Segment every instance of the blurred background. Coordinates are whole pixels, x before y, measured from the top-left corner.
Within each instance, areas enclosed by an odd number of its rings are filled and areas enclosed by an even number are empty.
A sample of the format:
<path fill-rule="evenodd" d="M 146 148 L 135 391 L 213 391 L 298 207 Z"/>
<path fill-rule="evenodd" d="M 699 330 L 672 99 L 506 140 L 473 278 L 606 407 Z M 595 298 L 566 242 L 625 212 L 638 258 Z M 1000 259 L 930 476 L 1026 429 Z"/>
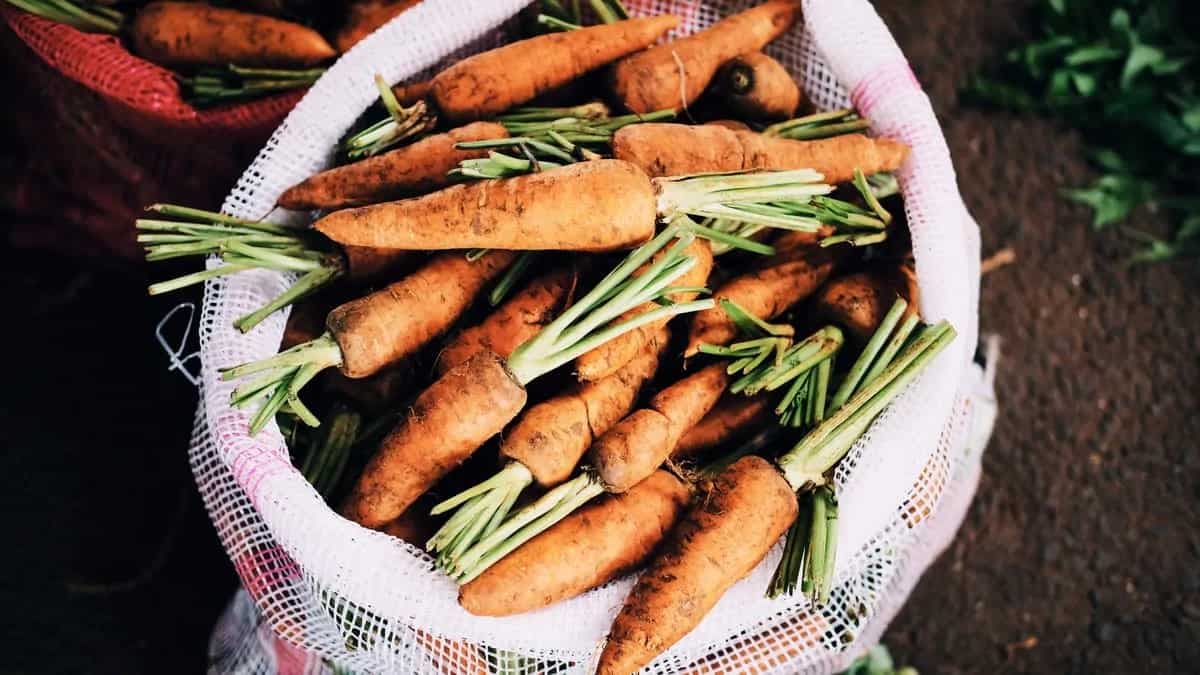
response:
<path fill-rule="evenodd" d="M 1122 228 L 1093 229 L 1093 208 L 1061 198 L 1059 190 L 1092 184 L 1101 175 L 1074 126 L 1059 118 L 976 104 L 963 94 L 976 73 L 994 71 L 1011 47 L 1041 38 L 1031 2 L 881 1 L 876 3 L 933 102 L 951 148 L 963 196 L 982 228 L 984 255 L 998 265 L 983 278 L 982 328 L 1003 340 L 997 390 L 1001 411 L 975 501 L 957 539 L 926 575 L 884 638 L 897 660 L 927 673 L 1036 672 L 1187 672 L 1200 662 L 1200 415 L 1200 267 L 1186 255 L 1151 264 L 1128 264 L 1142 242 Z M 133 239 L 132 218 L 141 204 L 161 199 L 213 208 L 274 125 L 270 122 L 220 147 L 201 147 L 182 135 L 171 149 L 140 146 L 124 120 L 89 118 L 67 103 L 88 93 L 52 80 L 8 30 L 0 27 L 5 53 L 3 76 L 11 113 L 2 127 L 3 301 L 14 309 L 4 334 L 9 365 L 0 413 L 3 448 L 0 495 L 9 546 L 4 575 L 4 672 L 195 672 L 204 669 L 209 631 L 237 584 L 201 506 L 185 457 L 197 392 L 170 364 L 155 338 L 155 326 L 178 302 L 199 302 L 198 293 L 146 298 L 148 273 Z M 1128 227 L 1165 241 L 1173 215 L 1140 207 L 1127 220 Z M 177 315 L 164 331 L 184 354 L 184 316 Z M 83 132 L 97 140 L 84 148 L 66 141 Z"/>

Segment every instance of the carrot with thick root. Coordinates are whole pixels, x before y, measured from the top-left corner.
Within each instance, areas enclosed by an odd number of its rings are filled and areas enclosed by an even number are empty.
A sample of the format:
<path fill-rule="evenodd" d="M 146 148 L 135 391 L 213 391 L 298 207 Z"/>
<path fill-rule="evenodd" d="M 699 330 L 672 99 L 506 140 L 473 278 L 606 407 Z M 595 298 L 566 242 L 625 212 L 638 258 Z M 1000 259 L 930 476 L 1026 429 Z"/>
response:
<path fill-rule="evenodd" d="M 714 297 L 718 302 L 723 299 L 732 301 L 752 315 L 764 320 L 775 318 L 792 306 L 809 296 L 823 284 L 833 270 L 836 256 L 833 250 L 815 245 L 821 233 L 787 232 L 779 237 L 775 244 L 777 254 L 767 259 L 753 270 L 730 279 L 715 291 Z M 690 356 L 697 354 L 701 344 L 726 345 L 738 335 L 737 325 L 720 306 L 696 315 L 690 328 L 685 355 Z"/>
<path fill-rule="evenodd" d="M 661 326 L 653 324 L 648 324 L 581 356 L 575 363 L 578 379 L 585 381 L 593 381 L 609 376 L 635 357 L 646 343 L 651 340 Z M 697 294 L 693 289 L 706 286 L 713 266 L 713 258 L 710 243 L 706 240 L 697 239 L 688 249 L 688 254 L 700 262 L 688 274 L 679 279 L 678 285 L 688 290 L 669 295 L 671 302 L 686 302 L 695 298 Z M 647 303 L 642 306 L 635 308 L 617 320 L 626 320 L 659 307 L 654 303 Z"/>
<path fill-rule="evenodd" d="M 677 277 L 686 273 L 695 262 L 682 253 L 692 238 L 684 234 L 652 270 L 631 281 L 632 273 L 680 234 L 671 227 L 631 254 L 617 268 L 534 337 L 517 348 L 506 360 L 485 351 L 447 372 L 419 396 L 411 414 L 404 417 L 383 440 L 380 451 L 360 477 L 356 489 L 342 507 L 343 514 L 368 527 L 378 527 L 399 516 L 424 492 L 514 418 L 524 404 L 524 386 L 534 379 L 569 362 L 582 353 L 629 330 L 667 315 L 699 310 L 711 304 L 707 300 L 666 306 L 615 327 L 608 325 L 612 318 L 643 302 L 661 296 Z M 485 519 L 476 525 L 485 532 L 492 523 Z M 497 502 L 506 499 L 506 492 L 496 494 Z"/>
<path fill-rule="evenodd" d="M 456 185 L 423 197 L 338 211 L 319 219 L 313 227 L 340 243 L 381 248 L 435 250 L 453 248 L 491 248 L 533 250 L 572 250 L 598 252 L 630 248 L 648 240 L 653 234 L 656 216 L 656 197 L 653 185 L 643 172 L 631 164 L 614 160 L 596 160 L 511 178 Z"/>
<path fill-rule="evenodd" d="M 565 32 L 556 32 L 519 41 L 463 59 L 436 75 L 432 81 L 430 94 L 442 114 L 455 123 L 487 118 L 528 101 L 604 65 L 647 47 L 679 23 L 678 16 L 663 15 L 653 17 L 632 19 Z M 670 103 L 651 110 L 675 107 Z"/>
<path fill-rule="evenodd" d="M 800 3 L 794 0 L 770 0 L 762 5 L 726 18 L 703 31 L 625 58 L 615 65 L 612 76 L 614 93 L 623 106 L 632 112 L 645 113 L 666 108 L 686 107 L 697 100 L 708 86 L 722 64 L 742 54 L 757 51 L 789 29 L 800 15 Z"/>
<path fill-rule="evenodd" d="M 598 673 L 626 675 L 642 668 L 692 630 L 732 585 L 750 572 L 800 514 L 795 492 L 827 484 L 827 474 L 848 451 L 879 413 L 956 337 L 953 328 L 944 322 L 924 328 L 877 376 L 858 390 L 848 401 L 806 435 L 774 465 L 758 456 L 743 457 L 717 476 L 710 494 L 696 503 L 664 543 L 662 552 L 639 578 L 615 620 L 599 662 Z M 831 559 L 834 541 L 821 539 L 812 564 L 823 568 Z M 826 584 L 832 570 L 819 569 Z"/>
<path fill-rule="evenodd" d="M 876 329 L 897 297 L 907 300 L 909 313 L 915 313 L 919 302 L 919 294 L 914 271 L 910 266 L 902 264 L 894 267 L 873 269 L 844 276 L 829 280 L 813 298 L 813 312 L 826 320 L 841 325 L 859 342 L 866 341 Z"/>
<path fill-rule="evenodd" d="M 437 358 L 437 373 L 444 373 L 480 352 L 489 351 L 506 358 L 521 344 L 534 336 L 555 317 L 567 301 L 578 280 L 578 270 L 571 265 L 554 270 L 533 280 L 476 326 L 465 329 L 446 345 Z"/>
<path fill-rule="evenodd" d="M 689 510 L 683 521 L 670 533 L 661 553 L 639 578 L 614 622 L 596 672 L 604 675 L 628 675 L 643 667 L 693 629 L 734 583 L 742 578 L 756 566 L 797 516 L 798 506 L 792 488 L 771 463 L 757 456 L 747 456 L 734 463 L 715 480 L 712 491 Z"/>
<path fill-rule="evenodd" d="M 692 126 L 668 123 L 650 123 L 628 126 L 618 131 L 613 138 L 613 157 L 636 164 L 651 176 L 668 176 L 725 171 L 811 169 L 820 173 L 826 183 L 834 184 L 852 181 L 856 167 L 866 175 L 898 169 L 908 155 L 907 145 L 885 138 L 872 138 L 859 134 L 845 134 L 817 140 L 803 141 L 765 135 L 750 131 L 738 131 L 715 125 Z"/>
<path fill-rule="evenodd" d="M 314 340 L 294 347 L 267 359 L 223 370 L 225 380 L 257 373 L 263 374 L 233 391 L 233 405 L 241 407 L 265 395 L 269 399 L 250 422 L 254 434 L 286 403 L 308 423 L 315 425 L 318 421 L 300 402 L 298 393 L 303 386 L 325 368 L 336 367 L 348 378 L 363 378 L 399 361 L 449 329 L 468 307 L 487 282 L 499 275 L 512 261 L 516 254 L 506 251 L 493 251 L 476 260 L 470 260 L 461 252 L 447 252 L 433 257 L 425 265 L 399 281 L 378 291 L 335 308 L 326 319 L 326 333 Z"/>
<path fill-rule="evenodd" d="M 191 66 L 232 64 L 247 67 L 284 68 L 314 65 L 335 56 L 336 52 L 319 33 L 302 25 L 274 18 L 191 2 L 152 2 L 138 11 L 129 30 L 133 52 L 160 65 Z"/>
<path fill-rule="evenodd" d="M 690 458 L 704 454 L 728 444 L 742 440 L 770 422 L 772 414 L 770 400 L 766 395 L 748 396 L 725 394 L 709 412 L 679 440 L 673 453 L 673 459 Z"/>
<path fill-rule="evenodd" d="M 421 0 L 361 0 L 349 3 L 345 20 L 334 37 L 334 43 L 339 52 L 345 52 L 389 21 L 419 3 Z"/>
<path fill-rule="evenodd" d="M 501 445 L 500 456 L 508 461 L 495 476 L 444 501 L 433 508 L 434 515 L 456 510 L 443 528 L 428 541 L 428 548 L 439 555 L 439 564 L 449 565 L 455 557 L 477 542 L 484 533 L 476 524 L 504 518 L 523 490 L 535 481 L 542 487 L 552 487 L 568 479 L 593 441 L 608 431 L 631 411 L 643 386 L 653 377 L 670 337 L 666 328 L 661 328 L 638 356 L 614 374 L 597 381 L 580 384 L 527 410 L 505 436 Z"/>
<path fill-rule="evenodd" d="M 784 120 L 792 117 L 802 102 L 802 95 L 798 85 L 781 63 L 761 52 L 751 52 L 742 55 L 725 64 L 718 75 L 716 86 L 725 104 L 735 113 L 744 118 L 759 120 Z"/>
<path fill-rule="evenodd" d="M 625 493 L 609 495 L 577 511 L 536 537 L 459 589 L 459 602 L 470 613 L 485 616 L 508 616 L 538 609 L 577 595 L 619 576 L 643 563 L 685 510 L 691 495 L 686 483 L 665 470 L 659 470 Z"/>
<path fill-rule="evenodd" d="M 604 493 L 623 493 L 644 480 L 669 459 L 680 437 L 710 410 L 720 396 L 729 379 L 724 364 L 714 364 L 675 383 L 655 396 L 647 407 L 636 410 L 619 421 L 594 442 L 587 453 L 593 468 L 556 487 L 488 532 L 469 547 L 452 547 L 439 557 L 439 566 L 461 583 L 469 582 L 516 548 L 553 525 L 592 499 Z"/>
<path fill-rule="evenodd" d="M 456 143 L 505 138 L 509 135 L 503 125 L 491 122 L 476 122 L 447 132 L 427 137 L 405 146 L 352 163 L 321 172 L 286 190 L 276 202 L 280 207 L 293 210 L 320 209 L 333 209 L 381 202 L 440 189 L 451 183 L 446 174 L 464 160 L 486 157 L 487 149 L 457 149 Z"/>

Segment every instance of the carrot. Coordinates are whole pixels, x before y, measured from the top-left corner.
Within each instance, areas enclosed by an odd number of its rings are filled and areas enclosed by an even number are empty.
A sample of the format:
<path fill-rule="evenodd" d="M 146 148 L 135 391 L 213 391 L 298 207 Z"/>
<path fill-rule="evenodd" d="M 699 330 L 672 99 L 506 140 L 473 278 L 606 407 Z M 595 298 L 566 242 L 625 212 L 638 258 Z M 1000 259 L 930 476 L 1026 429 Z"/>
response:
<path fill-rule="evenodd" d="M 588 452 L 590 461 L 605 489 L 610 492 L 618 493 L 626 491 L 651 474 L 671 456 L 683 434 L 697 423 L 713 407 L 730 380 L 724 364 L 713 364 L 673 384 L 654 397 L 648 407 L 640 409 L 629 415 L 597 440 Z"/>
<path fill-rule="evenodd" d="M 466 309 L 485 284 L 505 269 L 515 256 L 510 252 L 494 251 L 475 261 L 468 260 L 462 252 L 448 252 L 433 257 L 427 264 L 403 279 L 370 295 L 345 303 L 332 311 L 326 319 L 327 329 L 341 352 L 340 372 L 351 378 L 368 376 L 414 352 L 435 337 L 445 332 Z"/>
<path fill-rule="evenodd" d="M 485 532 L 475 525 L 503 518 L 525 488 L 535 481 L 543 487 L 552 487 L 567 479 L 594 439 L 605 433 L 631 411 L 643 386 L 655 374 L 661 354 L 669 342 L 668 330 L 663 326 L 639 356 L 612 375 L 597 381 L 580 384 L 527 410 L 504 437 L 499 455 L 508 461 L 496 475 L 436 505 L 432 511 L 435 515 L 455 510 L 443 528 L 428 541 L 428 548 L 439 555 L 439 564 L 451 562 L 455 556 L 475 543 Z"/>
<path fill-rule="evenodd" d="M 427 137 L 405 146 L 349 164 L 321 172 L 286 190 L 276 202 L 280 207 L 293 210 L 332 209 L 379 202 L 431 191 L 449 185 L 448 172 L 464 160 L 486 157 L 487 150 L 456 149 L 456 143 L 504 138 L 509 135 L 503 125 L 490 122 L 477 122 L 443 133 Z"/>
<path fill-rule="evenodd" d="M 614 160 L 595 160 L 511 178 L 457 185 L 418 198 L 337 211 L 315 222 L 314 227 L 338 243 L 381 248 L 434 250 L 452 248 L 490 248 L 536 250 L 554 249 L 599 252 L 628 248 L 648 240 L 653 234 L 656 210 L 655 191 L 643 172 L 632 165 Z"/>
<path fill-rule="evenodd" d="M 574 596 L 600 585 L 641 564 L 671 528 L 687 506 L 690 492 L 686 484 L 667 471 L 659 470 L 626 493 L 610 495 L 577 511 L 536 537 L 459 589 L 459 602 L 470 613 L 483 616 L 507 616 L 537 609 Z"/>
<path fill-rule="evenodd" d="M 382 249 L 353 246 L 342 246 L 342 250 L 347 278 L 352 282 L 358 284 L 370 284 L 393 277 L 401 271 L 410 269 L 413 264 L 421 258 L 420 254 L 410 251 L 395 249 Z"/>
<path fill-rule="evenodd" d="M 400 105 L 407 107 L 427 98 L 429 94 L 432 84 L 431 80 L 419 80 L 419 81 L 394 85 L 392 86 L 393 95 L 397 100 Z"/>
<path fill-rule="evenodd" d="M 437 359 L 437 372 L 443 373 L 464 362 L 475 354 L 487 350 L 506 358 L 517 346 L 536 335 L 557 313 L 568 302 L 568 298 L 578 279 L 576 268 L 562 267 L 533 280 L 522 290 L 489 315 L 482 323 L 463 330 L 442 350 Z"/>
<path fill-rule="evenodd" d="M 725 64 L 718 75 L 716 85 L 724 101 L 733 112 L 744 118 L 759 120 L 784 120 L 792 117 L 802 102 L 802 94 L 797 84 L 782 64 L 761 52 L 751 52 L 742 55 Z"/>
<path fill-rule="evenodd" d="M 618 614 L 601 655 L 597 672 L 602 675 L 628 675 L 643 667 L 693 629 L 727 590 L 758 564 L 799 513 L 793 489 L 769 461 L 749 455 L 736 462 L 716 478 L 712 492 L 689 510 L 680 524 L 670 533 L 661 553 L 641 575 Z"/>
<path fill-rule="evenodd" d="M 791 28 L 800 13 L 800 3 L 793 0 L 771 0 L 759 6 L 726 18 L 703 31 L 624 58 L 613 68 L 613 87 L 616 98 L 632 113 L 645 113 L 666 108 L 687 107 L 703 93 L 722 64 L 739 55 L 758 50 Z"/>
<path fill-rule="evenodd" d="M 835 184 L 851 181 L 855 167 L 867 175 L 899 168 L 909 152 L 906 145 L 886 138 L 874 139 L 858 134 L 848 134 L 807 141 L 768 136 L 749 131 L 737 131 L 714 125 L 691 126 L 667 123 L 649 123 L 629 126 L 618 131 L 613 138 L 613 157 L 634 163 L 651 176 L 664 176 L 714 172 L 770 169 L 774 170 L 807 168 L 819 172 L 826 183 Z"/>
<path fill-rule="evenodd" d="M 398 517 L 435 482 L 466 459 L 473 451 L 520 411 L 526 400 L 525 388 L 511 374 L 500 356 L 483 352 L 444 374 L 417 397 L 404 420 L 386 436 L 341 508 L 343 515 L 367 527 L 378 528 Z M 446 405 L 445 401 L 469 400 L 477 403 L 469 411 L 470 421 L 463 420 L 465 409 Z"/>
<path fill-rule="evenodd" d="M 542 35 L 512 43 L 463 59 L 434 76 L 431 86 L 431 96 L 442 113 L 453 123 L 487 118 L 528 101 L 608 63 L 649 46 L 678 23 L 678 16 L 661 16 L 626 20 L 564 32 Z M 674 107 L 669 103 L 656 109 Z"/>
<path fill-rule="evenodd" d="M 412 414 L 404 417 L 390 432 L 360 478 L 351 496 L 343 506 L 343 513 L 367 527 L 378 527 L 399 516 L 413 501 L 516 416 L 525 402 L 524 386 L 532 380 L 574 359 L 578 354 L 661 316 L 692 311 L 708 306 L 709 300 L 667 306 L 619 326 L 607 326 L 607 319 L 643 302 L 647 287 L 642 283 L 630 285 L 630 274 L 680 234 L 673 228 L 668 228 L 650 242 L 629 255 L 623 263 L 534 337 L 521 345 L 506 360 L 486 351 L 445 373 L 417 398 Z M 648 274 L 651 297 L 689 269 L 688 258 L 682 252 L 691 239 L 685 234 Z M 495 524 L 508 512 L 502 508 Z M 508 493 L 500 493 L 493 498 L 503 500 Z M 484 528 L 489 520 L 482 520 L 477 527 Z"/>
<path fill-rule="evenodd" d="M 722 127 L 734 131 L 751 131 L 751 127 L 743 121 L 734 119 L 717 119 L 705 122 L 705 125 L 708 125 Z"/>
<path fill-rule="evenodd" d="M 419 3 L 421 0 L 362 0 L 349 3 L 346 19 L 334 38 L 334 43 L 339 52 L 345 52 L 373 32 L 395 17 Z"/>
<path fill-rule="evenodd" d="M 387 523 L 380 528 L 382 532 L 400 539 L 416 547 L 420 547 L 432 531 L 432 523 L 428 515 L 427 509 L 419 508 L 413 508 L 405 511 L 401 516 Z"/>
<path fill-rule="evenodd" d="M 738 441 L 769 422 L 771 418 L 771 407 L 769 398 L 765 396 L 746 396 L 726 394 L 715 405 L 705 417 L 683 435 L 672 454 L 674 459 L 688 458 L 702 454 L 729 443 Z"/>
<path fill-rule="evenodd" d="M 919 298 L 914 276 L 910 267 L 902 265 L 895 267 L 869 270 L 840 277 L 828 281 L 813 298 L 813 309 L 815 314 L 824 319 L 841 325 L 860 342 L 866 341 L 876 329 L 896 297 L 903 297 L 908 303 L 908 313 L 915 313 Z"/>
<path fill-rule="evenodd" d="M 583 355 L 574 363 L 580 380 L 594 381 L 612 374 L 637 355 L 644 344 L 654 336 L 660 325 L 648 324 Z M 686 275 L 679 279 L 678 285 L 684 287 L 701 287 L 706 285 L 712 268 L 713 260 L 711 248 L 708 241 L 698 239 L 688 248 L 688 253 L 700 262 Z M 646 303 L 622 315 L 618 320 L 626 320 L 657 308 L 657 303 Z M 669 295 L 672 302 L 688 302 L 697 296 L 693 290 Z"/>
<path fill-rule="evenodd" d="M 160 64 L 172 66 L 191 66 L 232 64 L 248 67 L 270 67 L 283 68 L 315 65 L 336 55 L 335 51 L 320 34 L 304 26 L 279 19 L 190 2 L 152 2 L 137 12 L 129 31 L 133 51 L 140 56 Z"/>
<path fill-rule="evenodd" d="M 731 300 L 754 316 L 766 320 L 777 317 L 790 307 L 814 292 L 829 276 L 834 266 L 835 256 L 832 250 L 814 245 L 816 234 L 804 232 L 786 232 L 776 242 L 776 254 L 763 262 L 757 268 L 728 280 L 715 291 L 714 298 Z M 696 314 L 690 329 L 685 355 L 692 356 L 698 353 L 701 344 L 726 345 L 737 336 L 737 328 L 725 311 L 719 307 Z"/>

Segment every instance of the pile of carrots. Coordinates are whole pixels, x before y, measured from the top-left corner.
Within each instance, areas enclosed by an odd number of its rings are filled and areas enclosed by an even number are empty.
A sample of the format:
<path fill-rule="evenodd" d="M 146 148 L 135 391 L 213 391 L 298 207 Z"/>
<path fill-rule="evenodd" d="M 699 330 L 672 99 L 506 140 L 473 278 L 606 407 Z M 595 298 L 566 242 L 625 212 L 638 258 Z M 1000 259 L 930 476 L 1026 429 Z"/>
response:
<path fill-rule="evenodd" d="M 119 35 L 135 55 L 180 73 L 184 96 L 198 108 L 309 86 L 324 72 L 324 66 L 392 18 L 417 4 L 420 0 L 354 0 L 347 2 L 315 2 L 311 0 L 244 0 L 228 3 L 215 3 L 166 0 L 147 2 L 116 0 L 7 0 L 11 5 L 84 31 Z"/>
<path fill-rule="evenodd" d="M 152 259 L 218 254 L 224 264 L 155 286 L 159 292 L 259 267 L 301 274 L 293 289 L 237 324 L 244 331 L 293 302 L 283 352 L 259 362 L 222 365 L 252 434 L 277 422 L 291 438 L 313 437 L 321 420 L 300 397 L 311 382 L 337 430 L 314 442 L 305 470 L 345 518 L 430 549 L 439 567 L 460 584 L 460 604 L 474 614 L 505 617 L 565 600 L 638 568 L 644 570 L 613 625 L 599 661 L 599 673 L 634 673 L 681 638 L 786 535 L 784 558 L 768 593 L 802 592 L 816 604 L 828 598 L 836 570 L 837 497 L 831 472 L 881 411 L 956 337 L 951 325 L 922 325 L 912 254 L 892 178 L 909 151 L 901 142 L 860 134 L 870 124 L 848 111 L 811 113 L 797 84 L 761 49 L 799 20 L 798 1 L 769 0 L 694 35 L 664 42 L 677 17 L 627 18 L 617 2 L 595 3 L 594 19 L 548 10 L 537 23 L 550 31 L 464 59 L 423 83 L 378 83 L 386 118 L 367 117 L 343 145 L 343 163 L 284 191 L 277 208 L 318 211 L 312 228 L 299 230 L 164 204 L 138 225 Z"/>

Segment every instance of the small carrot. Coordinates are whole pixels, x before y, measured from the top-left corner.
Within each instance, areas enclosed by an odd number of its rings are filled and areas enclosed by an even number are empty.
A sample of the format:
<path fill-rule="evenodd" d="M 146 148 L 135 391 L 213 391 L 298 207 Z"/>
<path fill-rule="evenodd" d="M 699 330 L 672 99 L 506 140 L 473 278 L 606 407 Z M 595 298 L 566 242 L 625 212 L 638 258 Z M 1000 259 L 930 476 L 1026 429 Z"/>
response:
<path fill-rule="evenodd" d="M 721 65 L 739 55 L 759 50 L 791 27 L 800 14 L 800 3 L 793 0 L 770 0 L 761 5 L 724 19 L 705 30 L 624 58 L 613 69 L 613 88 L 617 99 L 632 113 L 645 113 L 665 108 L 686 107 L 697 100 L 712 80 Z"/>
<path fill-rule="evenodd" d="M 694 457 L 708 452 L 727 444 L 743 439 L 770 421 L 772 413 L 770 399 L 764 395 L 754 396 L 746 396 L 727 394 L 720 399 L 709 413 L 683 435 L 672 454 L 675 459 Z"/>
<path fill-rule="evenodd" d="M 735 113 L 744 118 L 756 120 L 784 120 L 792 117 L 802 102 L 802 94 L 794 79 L 778 61 L 760 52 L 749 52 L 730 61 L 723 66 L 717 77 L 716 86 L 725 104 Z"/>
<path fill-rule="evenodd" d="M 334 37 L 334 44 L 340 52 L 344 53 L 360 41 L 392 19 L 418 4 L 421 0 L 358 0 L 349 4 L 344 22 Z"/>
<path fill-rule="evenodd" d="M 813 312 L 826 320 L 841 325 L 860 342 L 866 341 L 872 334 L 895 299 L 901 297 L 908 301 L 909 313 L 915 313 L 920 298 L 912 268 L 904 264 L 893 267 L 873 269 L 855 273 L 829 280 L 813 297 Z"/>
<path fill-rule="evenodd" d="M 133 51 L 140 56 L 160 64 L 172 66 L 190 66 L 234 64 L 239 66 L 277 68 L 311 66 L 335 56 L 336 52 L 320 34 L 304 26 L 279 19 L 191 2 L 152 2 L 138 11 L 130 27 L 129 33 Z"/>
<path fill-rule="evenodd" d="M 586 73 L 648 46 L 678 24 L 678 17 L 663 15 L 646 18 L 632 19 L 565 32 L 545 34 L 513 43 L 463 59 L 434 76 L 431 86 L 431 97 L 445 116 L 454 123 L 487 118 L 529 101 Z M 670 103 L 653 110 L 674 107 Z"/>
<path fill-rule="evenodd" d="M 398 84 L 392 86 L 393 95 L 400 105 L 407 107 L 427 98 L 431 88 L 431 80 L 420 80 L 413 82 Z"/>
<path fill-rule="evenodd" d="M 506 358 L 519 345 L 532 337 L 554 318 L 564 305 L 568 304 L 570 295 L 578 280 L 578 270 L 569 265 L 549 272 L 533 280 L 523 289 L 490 314 L 482 323 L 463 330 L 442 350 L 437 359 L 437 372 L 443 373 L 464 362 L 476 353 L 487 350 Z"/>
<path fill-rule="evenodd" d="M 594 381 L 612 374 L 637 355 L 661 326 L 650 324 L 629 333 L 581 356 L 576 362 L 575 366 L 579 380 Z M 679 280 L 679 286 L 692 289 L 705 286 L 713 266 L 713 258 L 709 241 L 697 239 L 689 248 L 688 254 L 700 261 L 690 272 Z M 654 303 L 647 303 L 626 313 L 617 321 L 630 319 L 642 313 L 653 311 L 658 305 Z M 694 289 L 669 295 L 671 302 L 687 302 L 697 297 Z"/>
<path fill-rule="evenodd" d="M 485 157 L 487 150 L 458 149 L 456 143 L 503 138 L 509 136 L 504 126 L 491 122 L 477 122 L 447 132 L 427 137 L 408 145 L 352 163 L 321 172 L 286 190 L 276 202 L 280 207 L 293 210 L 332 209 L 380 202 L 423 193 L 442 188 L 451 183 L 446 174 L 464 160 Z"/>
<path fill-rule="evenodd" d="M 772 319 L 816 291 L 832 272 L 836 258 L 834 251 L 815 245 L 821 233 L 786 232 L 776 242 L 776 253 L 749 272 L 733 277 L 716 289 L 714 298 L 731 300 L 754 316 L 764 320 Z M 718 307 L 698 314 L 693 320 L 689 333 L 685 356 L 698 354 L 700 344 L 726 345 L 738 335 L 736 325 L 724 310 Z"/>
<path fill-rule="evenodd" d="M 634 163 L 652 176 L 664 176 L 729 171 L 774 169 L 811 169 L 820 173 L 826 183 L 834 184 L 852 181 L 856 167 L 866 175 L 898 169 L 908 155 L 907 145 L 885 138 L 874 139 L 858 134 L 847 134 L 808 141 L 769 136 L 749 131 L 737 131 L 714 125 L 691 126 L 667 123 L 652 123 L 630 126 L 619 130 L 613 137 L 613 157 Z"/>

